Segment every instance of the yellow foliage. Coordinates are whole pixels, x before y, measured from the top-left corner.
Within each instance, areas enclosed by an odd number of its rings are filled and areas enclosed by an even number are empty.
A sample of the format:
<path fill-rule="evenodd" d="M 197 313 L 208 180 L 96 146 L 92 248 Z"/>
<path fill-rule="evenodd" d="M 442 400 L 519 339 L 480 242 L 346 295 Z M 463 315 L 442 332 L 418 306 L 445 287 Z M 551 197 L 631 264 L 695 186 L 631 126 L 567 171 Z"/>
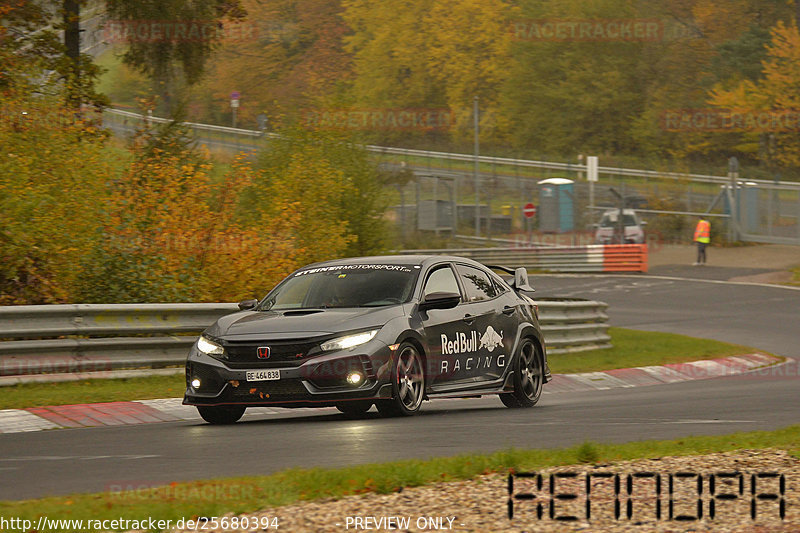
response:
<path fill-rule="evenodd" d="M 353 189 L 343 172 L 332 167 L 328 161 L 313 152 L 313 147 L 303 152 L 292 154 L 288 168 L 279 174 L 271 177 L 271 193 L 276 203 L 264 218 L 281 221 L 283 238 L 292 241 L 297 248 L 297 259 L 303 264 L 339 256 L 354 238 L 350 233 L 347 222 L 340 217 L 339 205 L 341 197 L 353 193 Z M 268 224 L 268 220 L 261 221 Z"/>
<path fill-rule="evenodd" d="M 390 3 L 359 0 L 345 0 L 343 17 L 354 32 L 345 38 L 345 49 L 352 54 L 356 74 L 353 84 L 353 94 L 359 105 L 369 107 L 448 107 L 454 112 L 457 131 L 471 131 L 472 104 L 474 96 L 479 96 L 485 129 L 490 133 L 500 87 L 507 76 L 511 39 L 508 23 L 511 4 L 503 0 L 405 0 Z"/>
<path fill-rule="evenodd" d="M 92 243 L 105 180 L 113 173 L 100 138 L 87 133 L 84 121 L 71 110 L 66 110 L 49 98 L 35 98 L 7 91 L 0 100 L 2 119 L 0 125 L 0 172 L 0 304 L 39 303 L 60 303 L 68 300 L 70 287 L 82 272 L 74 267 Z"/>
<path fill-rule="evenodd" d="M 787 26 L 781 21 L 771 31 L 772 39 L 767 48 L 767 58 L 763 63 L 763 78 L 757 83 L 746 80 L 729 89 L 718 86 L 711 91 L 709 97 L 709 104 L 734 111 L 749 112 L 770 111 L 777 114 L 787 113 L 794 118 L 795 125 L 800 112 L 800 34 L 795 24 Z M 791 166 L 800 165 L 800 140 L 795 129 L 786 131 L 763 129 L 744 134 L 745 143 L 752 150 L 752 145 L 759 136 L 770 135 L 774 140 L 771 156 L 777 162 Z"/>

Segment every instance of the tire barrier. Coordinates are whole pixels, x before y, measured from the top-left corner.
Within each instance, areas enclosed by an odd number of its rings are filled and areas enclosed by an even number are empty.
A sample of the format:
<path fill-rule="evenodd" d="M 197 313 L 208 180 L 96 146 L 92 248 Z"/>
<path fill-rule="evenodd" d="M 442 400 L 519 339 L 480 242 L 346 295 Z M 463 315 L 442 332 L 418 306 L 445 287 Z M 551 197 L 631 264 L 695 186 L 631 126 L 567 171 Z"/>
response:
<path fill-rule="evenodd" d="M 190 303 L 186 304 L 96 304 L 17 306 L 0 306 L 0 386 L 29 382 L 49 382 L 181 373 L 187 353 L 201 331 L 220 317 L 239 310 L 236 303 Z M 548 346 L 548 353 L 560 353 L 608 346 L 606 303 L 573 299 L 538 299 L 541 326 Z"/>

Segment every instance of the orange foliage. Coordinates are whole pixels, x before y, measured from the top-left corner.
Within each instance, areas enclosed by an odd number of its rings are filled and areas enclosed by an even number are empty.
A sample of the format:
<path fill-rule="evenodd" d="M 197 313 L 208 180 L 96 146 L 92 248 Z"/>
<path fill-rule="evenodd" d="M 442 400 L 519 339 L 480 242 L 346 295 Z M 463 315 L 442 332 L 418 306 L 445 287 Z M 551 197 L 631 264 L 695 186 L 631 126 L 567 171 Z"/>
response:
<path fill-rule="evenodd" d="M 282 115 L 318 105 L 319 101 L 336 93 L 338 84 L 348 77 L 350 59 L 342 49 L 341 39 L 348 29 L 340 17 L 340 0 L 278 0 L 267 3 L 256 0 L 243 0 L 242 4 L 248 12 L 248 19 L 241 24 L 243 31 L 231 33 L 231 38 L 225 40 L 210 62 L 207 76 L 197 89 L 198 100 L 206 98 L 207 113 L 213 116 L 226 116 L 230 113 L 229 96 L 234 89 L 242 94 L 238 117 L 242 127 L 255 127 L 257 114 L 266 113 L 273 123 Z"/>
<path fill-rule="evenodd" d="M 131 253 L 160 258 L 166 281 L 175 285 L 163 288 L 185 295 L 193 301 L 231 301 L 262 295 L 297 265 L 292 239 L 284 239 L 283 222 L 279 220 L 269 223 L 237 220 L 237 207 L 241 193 L 253 183 L 253 171 L 241 157 L 235 161 L 231 170 L 215 183 L 211 177 L 212 166 L 205 157 L 195 161 L 183 161 L 184 153 L 172 154 L 156 151 L 153 155 L 133 163 L 112 191 L 106 234 L 122 242 L 135 243 Z"/>

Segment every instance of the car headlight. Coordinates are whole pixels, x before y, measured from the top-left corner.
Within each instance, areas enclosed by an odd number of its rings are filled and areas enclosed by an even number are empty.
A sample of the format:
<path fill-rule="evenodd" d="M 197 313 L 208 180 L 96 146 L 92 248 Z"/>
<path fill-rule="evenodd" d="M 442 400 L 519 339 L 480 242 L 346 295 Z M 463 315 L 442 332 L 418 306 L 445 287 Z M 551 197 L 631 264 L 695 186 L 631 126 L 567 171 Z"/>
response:
<path fill-rule="evenodd" d="M 354 347 L 365 343 L 373 339 L 379 330 L 378 329 L 369 331 L 345 336 L 333 339 L 322 343 L 320 347 L 323 351 L 342 350 Z"/>
<path fill-rule="evenodd" d="M 198 350 L 202 353 L 206 355 L 215 356 L 225 356 L 224 348 L 219 344 L 215 342 L 204 336 L 200 336 L 197 341 L 196 345 Z"/>

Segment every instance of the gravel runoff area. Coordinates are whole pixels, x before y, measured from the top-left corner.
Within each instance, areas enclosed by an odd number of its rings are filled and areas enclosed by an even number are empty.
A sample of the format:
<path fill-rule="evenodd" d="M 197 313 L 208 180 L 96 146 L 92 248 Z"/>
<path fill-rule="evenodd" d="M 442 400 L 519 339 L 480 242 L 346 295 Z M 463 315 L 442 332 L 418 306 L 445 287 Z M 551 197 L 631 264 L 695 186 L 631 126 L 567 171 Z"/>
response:
<path fill-rule="evenodd" d="M 697 456 L 667 457 L 622 462 L 549 468 L 540 471 L 542 487 L 537 486 L 540 478 L 515 476 L 512 489 L 507 475 L 486 475 L 470 481 L 448 482 L 407 489 L 391 494 L 367 494 L 266 509 L 239 518 L 259 519 L 277 517 L 280 531 L 305 532 L 378 531 L 536 532 L 590 531 L 617 532 L 776 532 L 800 532 L 800 461 L 783 450 L 768 449 L 739 451 Z M 555 517 L 576 516 L 576 521 L 551 520 L 551 500 Z M 587 477 L 589 481 L 590 520 L 586 521 Z M 509 489 L 513 495 L 513 518 L 509 520 Z M 661 494 L 657 495 L 655 474 L 660 474 Z M 557 497 L 568 493 L 576 494 L 575 499 Z M 620 519 L 615 517 L 615 502 L 619 504 Z M 555 482 L 554 497 L 549 492 L 553 478 Z M 249 531 L 243 528 L 215 531 Z M 542 518 L 536 516 L 541 503 Z M 628 476 L 633 483 L 628 493 Z M 698 507 L 703 517 L 697 521 Z M 715 514 L 711 518 L 712 499 Z M 629 500 L 631 517 L 627 517 Z M 615 488 L 616 474 L 620 485 Z M 755 506 L 756 518 L 751 518 Z"/>

